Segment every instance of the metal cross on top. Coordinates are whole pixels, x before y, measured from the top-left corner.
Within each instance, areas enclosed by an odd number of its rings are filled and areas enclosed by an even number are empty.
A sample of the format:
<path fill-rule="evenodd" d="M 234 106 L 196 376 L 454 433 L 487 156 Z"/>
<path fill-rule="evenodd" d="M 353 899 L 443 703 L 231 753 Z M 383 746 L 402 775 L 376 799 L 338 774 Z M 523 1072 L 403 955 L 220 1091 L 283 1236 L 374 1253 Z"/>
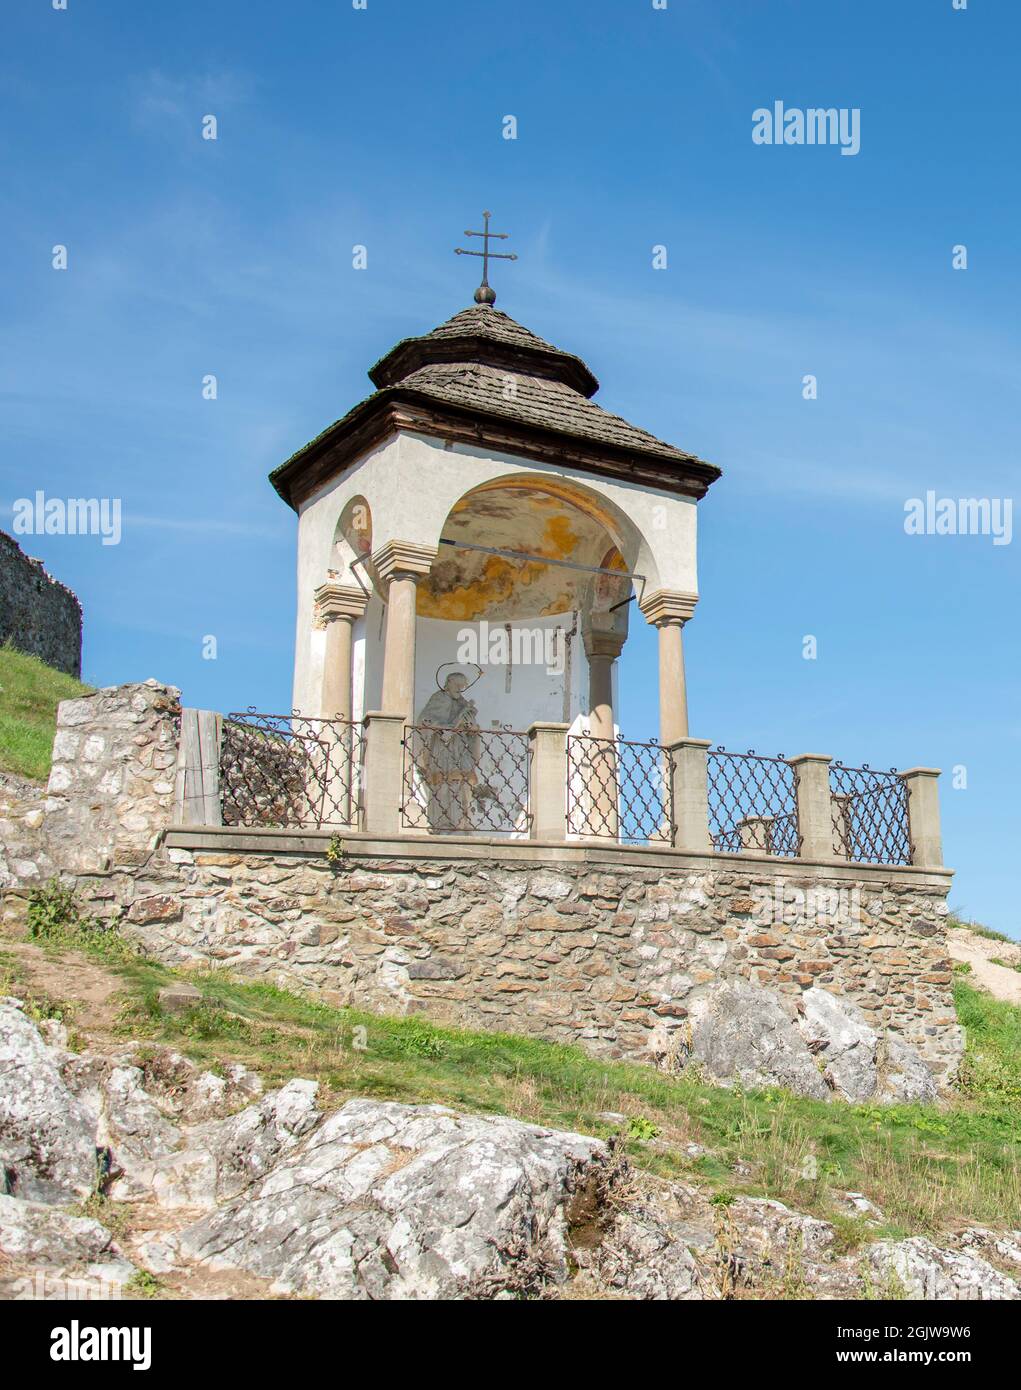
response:
<path fill-rule="evenodd" d="M 484 250 L 476 251 L 455 247 L 455 254 L 478 256 L 483 257 L 483 273 L 481 283 L 474 296 L 477 303 L 491 305 L 495 303 L 496 296 L 488 282 L 489 259 L 502 259 L 515 260 L 519 258 L 513 253 L 496 253 L 489 250 L 490 239 L 506 239 L 510 234 L 494 233 L 489 230 L 490 212 L 485 210 L 483 214 L 485 230 L 481 232 L 466 230 L 464 234 L 468 237 L 482 237 L 484 241 Z"/>

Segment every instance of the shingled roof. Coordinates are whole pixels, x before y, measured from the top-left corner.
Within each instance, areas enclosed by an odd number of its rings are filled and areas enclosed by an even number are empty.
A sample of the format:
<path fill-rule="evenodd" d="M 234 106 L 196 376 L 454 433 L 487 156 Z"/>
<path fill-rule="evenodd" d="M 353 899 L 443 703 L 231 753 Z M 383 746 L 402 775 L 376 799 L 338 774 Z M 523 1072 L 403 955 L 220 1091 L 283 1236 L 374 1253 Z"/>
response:
<path fill-rule="evenodd" d="M 369 376 L 375 385 L 382 387 L 394 384 L 425 363 L 468 361 L 528 370 L 564 381 L 589 398 L 599 389 L 599 383 L 581 359 L 550 344 L 499 310 L 489 305 L 475 305 L 460 312 L 428 334 L 402 340 L 370 369 Z"/>
<path fill-rule="evenodd" d="M 371 368 L 369 376 L 378 389 L 270 474 L 274 487 L 292 506 L 382 438 L 400 428 L 478 444 L 485 443 L 530 457 L 638 481 L 645 485 L 702 496 L 721 470 L 608 412 L 591 400 L 599 384 L 583 360 L 550 344 L 491 305 L 476 305 L 460 312 L 428 334 L 401 340 Z"/>

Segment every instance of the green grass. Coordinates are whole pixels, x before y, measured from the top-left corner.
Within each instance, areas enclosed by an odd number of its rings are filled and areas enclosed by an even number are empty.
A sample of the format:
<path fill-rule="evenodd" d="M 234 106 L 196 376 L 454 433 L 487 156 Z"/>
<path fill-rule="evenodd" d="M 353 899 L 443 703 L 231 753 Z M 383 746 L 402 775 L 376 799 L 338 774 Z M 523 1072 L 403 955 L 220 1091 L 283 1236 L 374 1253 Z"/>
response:
<path fill-rule="evenodd" d="M 0 647 L 0 770 L 16 773 L 36 781 L 45 781 L 49 773 L 55 728 L 56 709 L 60 701 L 89 693 L 90 688 L 74 678 L 54 670 L 35 657 L 27 655 L 6 645 Z"/>
<path fill-rule="evenodd" d="M 961 1093 L 981 1108 L 999 1107 L 1007 1113 L 1021 1116 L 1021 1008 L 996 999 L 959 981 L 955 986 L 955 998 L 959 1020 L 966 1030 L 968 1044 L 960 1082 Z"/>
<path fill-rule="evenodd" d="M 138 953 L 128 941 L 118 933 L 112 925 L 82 911 L 75 889 L 63 884 L 55 877 L 42 885 L 30 890 L 26 918 L 29 937 L 53 947 L 80 949 L 107 961 L 118 959 L 131 961 L 138 958 Z"/>
<path fill-rule="evenodd" d="M 1021 973 L 1021 962 L 1012 962 L 996 957 L 990 957 L 990 963 Z"/>
<path fill-rule="evenodd" d="M 298 1076 L 318 1079 L 331 1106 L 355 1095 L 439 1103 L 479 1113 L 505 1113 L 540 1124 L 607 1137 L 618 1133 L 636 1163 L 661 1175 L 699 1182 L 724 1203 L 739 1193 L 770 1196 L 831 1220 L 836 1214 L 832 1189 L 862 1191 L 884 1210 L 889 1235 L 939 1232 L 961 1222 L 1021 1227 L 1021 1010 L 994 1000 L 959 978 L 954 982 L 959 1014 L 967 1030 L 967 1053 L 958 1092 L 950 1106 L 824 1104 L 774 1089 L 751 1093 L 711 1086 L 690 1074 L 673 1076 L 639 1065 L 599 1061 L 578 1049 L 518 1036 L 444 1027 L 417 1017 L 388 1017 L 338 1007 L 263 983 L 241 983 L 224 970 L 178 972 L 135 954 L 88 918 L 76 919 L 74 908 L 49 885 L 30 908 L 30 926 L 37 941 L 58 950 L 81 949 L 122 979 L 124 1000 L 119 1029 L 125 1036 L 173 1046 L 212 1070 L 237 1060 L 259 1071 L 270 1085 Z M 183 1013 L 164 1012 L 157 999 L 160 988 L 184 977 L 201 990 L 201 1004 Z M 845 1222 L 842 1236 L 850 1246 L 862 1233 Z M 685 1150 L 692 1142 L 710 1151 L 693 1159 Z M 624 1115 L 624 1122 L 599 1118 L 603 1111 Z"/>
<path fill-rule="evenodd" d="M 946 925 L 950 928 L 959 928 L 990 940 L 1013 944 L 1018 944 L 1014 939 L 1003 933 L 970 920 L 964 915 L 963 910 L 951 909 L 946 919 Z"/>

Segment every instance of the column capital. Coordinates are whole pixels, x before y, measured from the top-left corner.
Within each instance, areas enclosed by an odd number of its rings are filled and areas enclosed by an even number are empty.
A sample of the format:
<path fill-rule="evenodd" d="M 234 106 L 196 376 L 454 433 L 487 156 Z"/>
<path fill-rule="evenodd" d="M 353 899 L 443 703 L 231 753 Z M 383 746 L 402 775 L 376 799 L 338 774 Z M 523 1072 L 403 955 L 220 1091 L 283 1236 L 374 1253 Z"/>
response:
<path fill-rule="evenodd" d="M 338 619 L 356 619 L 364 614 L 368 601 L 368 594 L 356 586 L 329 582 L 321 585 L 314 591 L 315 611 L 316 625 L 323 626 Z"/>
<path fill-rule="evenodd" d="M 648 622 L 655 626 L 679 621 L 682 625 L 692 617 L 698 600 L 697 594 L 662 589 L 658 589 L 643 597 L 639 604 L 642 612 Z"/>
<path fill-rule="evenodd" d="M 583 630 L 583 642 L 586 655 L 590 660 L 601 657 L 613 660 L 618 658 L 625 642 L 627 634 L 606 629 L 590 629 Z"/>
<path fill-rule="evenodd" d="M 367 726 L 371 723 L 394 726 L 399 725 L 403 728 L 407 718 L 402 714 L 396 714 L 380 710 L 374 710 L 364 713 L 364 722 Z"/>
<path fill-rule="evenodd" d="M 390 540 L 373 553 L 372 560 L 381 581 L 385 583 L 395 577 L 413 578 L 417 579 L 429 573 L 439 548 L 401 540 Z"/>

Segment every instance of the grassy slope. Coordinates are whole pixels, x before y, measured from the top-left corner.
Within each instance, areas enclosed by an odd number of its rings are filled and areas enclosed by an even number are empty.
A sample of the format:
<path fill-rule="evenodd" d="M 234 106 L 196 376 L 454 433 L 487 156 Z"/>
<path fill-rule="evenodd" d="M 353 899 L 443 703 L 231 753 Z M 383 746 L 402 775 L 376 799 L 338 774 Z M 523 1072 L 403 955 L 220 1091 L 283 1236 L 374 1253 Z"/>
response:
<path fill-rule="evenodd" d="M 54 670 L 35 658 L 3 645 L 0 649 L 0 770 L 12 772 L 43 782 L 49 774 L 57 704 L 62 700 L 88 693 L 90 689 L 74 678 Z"/>
<path fill-rule="evenodd" d="M 994 1001 L 958 980 L 958 1005 L 969 1034 L 963 1085 L 950 1107 L 827 1104 L 801 1099 L 778 1090 L 746 1094 L 633 1065 L 599 1062 L 576 1049 L 513 1036 L 438 1027 L 418 1018 L 382 1017 L 334 1007 L 266 985 L 237 983 L 224 971 L 186 973 L 203 994 L 202 1004 L 182 1015 L 163 1012 L 157 991 L 182 974 L 135 956 L 115 937 L 99 937 L 85 949 L 121 978 L 124 994 L 119 1029 L 124 1035 L 172 1045 L 213 1069 L 237 1059 L 257 1069 L 270 1081 L 313 1076 L 324 1085 L 331 1104 L 357 1094 L 444 1104 L 479 1112 L 506 1113 L 538 1123 L 607 1137 L 623 1128 L 634 1161 L 656 1172 L 700 1183 L 722 1195 L 745 1192 L 769 1196 L 833 1220 L 833 1189 L 863 1191 L 885 1211 L 890 1235 L 936 1232 L 964 1223 L 1021 1227 L 1021 1010 Z M 46 948 L 82 947 L 83 936 L 57 927 Z M 0 991 L 18 987 L 18 961 L 1 960 Z M 850 1245 L 867 1237 L 868 1231 L 845 1217 L 837 1221 Z M 622 1124 L 604 1112 L 624 1114 Z"/>
<path fill-rule="evenodd" d="M 203 1005 L 183 1015 L 162 1012 L 156 992 L 181 974 L 135 956 L 117 938 L 95 937 L 51 921 L 49 948 L 83 950 L 120 976 L 124 989 L 123 1034 L 174 1045 L 212 1069 L 232 1060 L 243 1060 L 273 1082 L 306 1075 L 318 1079 L 336 1103 L 352 1095 L 373 1095 L 413 1102 L 438 1102 L 608 1137 L 621 1125 L 600 1115 L 615 1111 L 625 1116 L 624 1133 L 656 1133 L 652 1141 L 628 1140 L 633 1159 L 643 1167 L 712 1187 L 722 1195 L 742 1191 L 779 1198 L 798 1208 L 833 1218 L 832 1189 L 862 1190 L 885 1211 L 891 1234 L 937 1231 L 961 1222 L 1021 1227 L 1021 1010 L 991 999 L 958 978 L 956 1003 L 969 1040 L 961 1086 L 951 1107 L 824 1105 L 774 1090 L 749 1095 L 635 1066 L 599 1062 L 578 1050 L 514 1036 L 441 1028 L 416 1018 L 388 1018 L 335 1008 L 265 985 L 241 985 L 224 972 L 186 974 L 203 993 Z M 89 688 L 10 648 L 0 648 L 0 767 L 42 780 L 49 771 L 56 704 Z M 0 994 L 24 985 L 17 960 L 0 959 Z M 75 1004 L 43 999 L 42 1007 L 75 1016 Z M 842 1227 L 849 1242 L 867 1236 L 844 1217 Z M 708 1153 L 687 1152 L 698 1144 Z"/>

